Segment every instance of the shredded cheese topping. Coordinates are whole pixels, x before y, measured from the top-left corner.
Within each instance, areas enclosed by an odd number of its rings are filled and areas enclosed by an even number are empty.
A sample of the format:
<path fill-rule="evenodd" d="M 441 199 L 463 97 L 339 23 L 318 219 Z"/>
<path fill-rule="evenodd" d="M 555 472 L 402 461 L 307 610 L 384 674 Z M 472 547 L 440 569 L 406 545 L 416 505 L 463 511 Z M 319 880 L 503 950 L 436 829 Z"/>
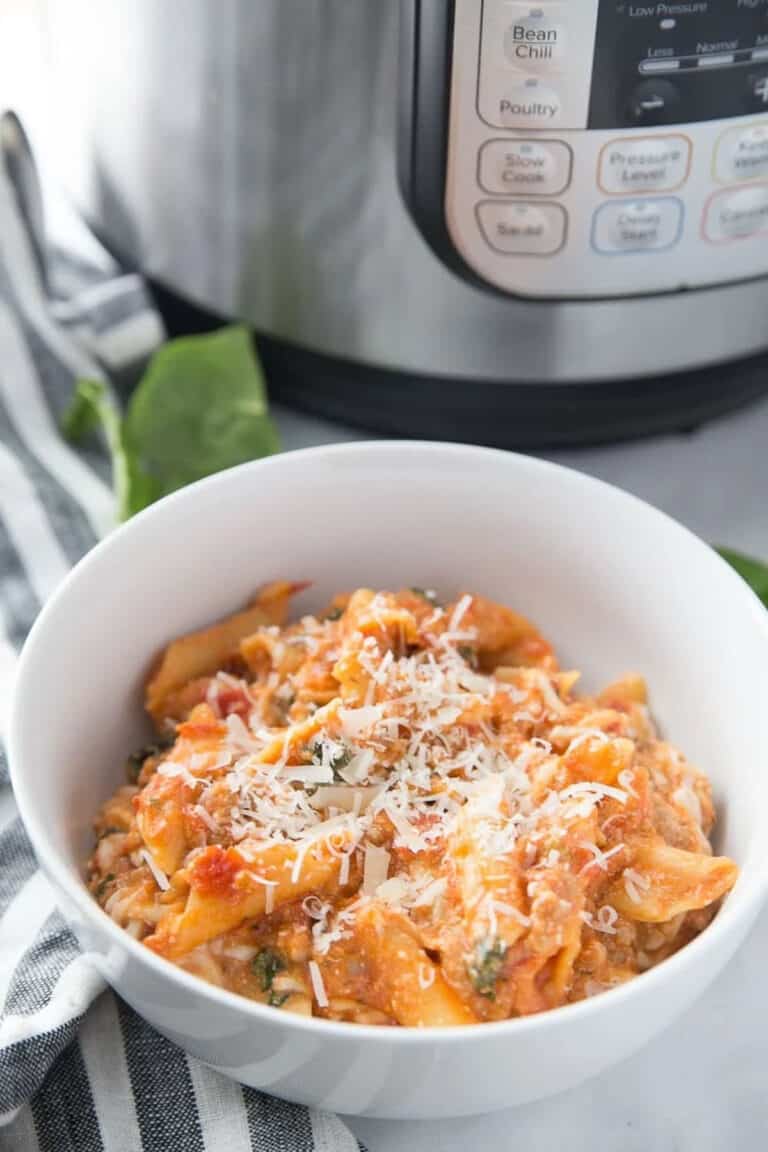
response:
<path fill-rule="evenodd" d="M 651 929 L 659 909 L 689 907 L 698 913 L 726 891 L 734 876 L 712 860 L 706 838 L 713 816 L 707 781 L 654 733 L 637 679 L 594 698 L 575 696 L 576 673 L 560 672 L 551 647 L 527 621 L 500 605 L 466 593 L 443 606 L 433 591 L 373 592 L 363 589 L 337 600 L 322 618 L 305 614 L 295 625 L 255 624 L 223 665 L 169 692 L 152 713 L 162 733 L 178 728 L 172 747 L 152 750 L 124 801 L 116 797 L 120 832 L 108 827 L 92 857 L 93 891 L 110 915 L 149 946 L 224 987 L 229 982 L 277 1008 L 380 1022 L 425 1023 L 420 1008 L 403 1021 L 405 993 L 386 998 L 387 981 L 426 993 L 425 1004 L 452 992 L 448 1018 L 498 1019 L 590 995 L 664 957 L 689 930 L 678 910 Z M 694 860 L 673 875 L 681 843 Z M 209 922 L 229 925 L 216 936 L 207 935 Z M 675 852 L 653 851 L 666 841 Z"/>
<path fill-rule="evenodd" d="M 322 1008 L 327 1008 L 329 1003 L 320 969 L 316 961 L 310 960 L 308 966 L 314 995 L 318 1005 Z"/>

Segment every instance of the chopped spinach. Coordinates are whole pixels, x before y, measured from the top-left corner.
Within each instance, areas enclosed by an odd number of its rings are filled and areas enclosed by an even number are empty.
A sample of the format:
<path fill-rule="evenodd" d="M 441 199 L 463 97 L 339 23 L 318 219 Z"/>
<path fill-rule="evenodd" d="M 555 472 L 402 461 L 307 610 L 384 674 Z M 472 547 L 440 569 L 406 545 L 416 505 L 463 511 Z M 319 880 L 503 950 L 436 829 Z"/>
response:
<path fill-rule="evenodd" d="M 95 891 L 95 895 L 97 899 L 100 899 L 103 895 L 108 885 L 116 879 L 115 874 L 109 872 L 99 883 Z"/>
<path fill-rule="evenodd" d="M 137 750 L 128 756 L 125 766 L 129 783 L 136 784 L 146 759 L 152 756 L 156 756 L 172 747 L 175 740 L 175 733 L 161 738 L 156 742 L 145 746 Z"/>
<path fill-rule="evenodd" d="M 131 784 L 136 784 L 142 769 L 145 757 L 144 748 L 129 755 L 126 761 L 125 767 L 128 780 Z"/>
<path fill-rule="evenodd" d="M 279 993 L 271 991 L 268 998 L 268 1005 L 279 1008 L 283 1005 L 288 998 L 289 994 L 287 993 Z"/>
<path fill-rule="evenodd" d="M 474 988 L 481 995 L 489 999 L 495 999 L 496 984 L 500 975 L 506 951 L 506 944 L 501 940 L 487 940 L 478 942 L 472 960 L 468 966 L 468 971 Z"/>
<path fill-rule="evenodd" d="M 284 696 L 275 696 L 273 704 L 274 710 L 278 718 L 282 723 L 287 724 L 290 710 L 294 703 L 296 698 L 295 693 L 290 692 Z"/>
<path fill-rule="evenodd" d="M 768 565 L 759 560 L 747 556 L 731 549 L 723 548 L 716 549 L 720 554 L 742 577 L 766 606 L 768 608 Z"/>
<path fill-rule="evenodd" d="M 478 663 L 477 652 L 474 648 L 468 645 L 460 645 L 457 649 L 458 653 L 467 664 L 473 669 L 477 668 Z"/>
<path fill-rule="evenodd" d="M 343 782 L 343 778 L 340 774 L 339 770 L 347 766 L 353 758 L 353 752 L 347 747 L 341 746 L 332 755 L 330 759 L 330 766 L 332 770 L 334 779 L 338 782 Z M 316 739 L 310 747 L 310 751 L 312 759 L 312 764 L 323 764 L 323 749 L 324 743 L 322 739 Z"/>
<path fill-rule="evenodd" d="M 252 969 L 259 982 L 262 991 L 267 992 L 271 991 L 274 978 L 278 972 L 285 968 L 285 961 L 279 952 L 269 948 L 262 948 L 252 960 Z"/>

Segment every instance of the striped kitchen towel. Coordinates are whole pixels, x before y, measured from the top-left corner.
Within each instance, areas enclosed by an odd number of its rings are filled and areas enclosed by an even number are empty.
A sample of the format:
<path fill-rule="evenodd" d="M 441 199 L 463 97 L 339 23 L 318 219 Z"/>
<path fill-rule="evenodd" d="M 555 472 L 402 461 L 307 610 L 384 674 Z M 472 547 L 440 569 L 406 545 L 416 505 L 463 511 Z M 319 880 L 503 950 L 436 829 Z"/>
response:
<path fill-rule="evenodd" d="M 58 422 L 78 375 L 104 378 L 105 365 L 111 376 L 144 359 L 163 337 L 162 326 L 139 277 L 125 273 L 91 240 L 89 261 L 46 249 L 30 158 L 18 120 L 8 114 L 0 119 L 0 1151 L 5 1152 L 268 1152 L 358 1152 L 358 1142 L 337 1117 L 279 1101 L 225 1079 L 175 1048 L 108 990 L 79 949 L 56 908 L 54 896 L 38 869 L 13 803 L 2 747 L 17 653 L 39 609 L 77 559 L 113 524 L 108 459 L 96 450 L 76 453 L 59 435 Z"/>

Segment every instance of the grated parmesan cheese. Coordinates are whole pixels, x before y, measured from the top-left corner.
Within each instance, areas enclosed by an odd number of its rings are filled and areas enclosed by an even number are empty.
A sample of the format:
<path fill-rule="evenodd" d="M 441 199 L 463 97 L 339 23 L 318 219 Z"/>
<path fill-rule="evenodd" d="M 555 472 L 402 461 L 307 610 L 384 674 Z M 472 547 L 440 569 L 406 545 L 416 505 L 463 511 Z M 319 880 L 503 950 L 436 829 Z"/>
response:
<path fill-rule="evenodd" d="M 633 786 L 635 778 L 634 772 L 630 769 L 624 769 L 617 775 L 618 782 L 625 791 L 635 798 L 638 799 L 638 793 Z"/>
<path fill-rule="evenodd" d="M 435 980 L 435 971 L 433 967 L 423 962 L 420 962 L 417 969 L 417 977 L 419 986 L 421 990 L 426 990 L 434 984 Z"/>
<path fill-rule="evenodd" d="M 384 848 L 368 843 L 365 847 L 362 890 L 365 895 L 372 895 L 387 879 L 390 860 L 390 853 Z"/>
<path fill-rule="evenodd" d="M 160 869 L 149 850 L 143 848 L 137 853 L 147 866 L 152 874 L 158 886 L 162 891 L 166 891 L 170 888 L 170 884 L 167 875 Z"/>
<path fill-rule="evenodd" d="M 650 881 L 635 870 L 631 868 L 625 868 L 622 874 L 625 890 L 629 898 L 633 903 L 638 904 L 642 902 L 643 895 L 650 889 Z"/>
<path fill-rule="evenodd" d="M 439 877 L 427 885 L 416 897 L 410 905 L 412 908 L 433 907 L 437 900 L 444 895 L 447 887 L 447 879 L 444 877 Z"/>
<path fill-rule="evenodd" d="M 577 782 L 568 786 L 560 791 L 559 795 L 561 799 L 566 800 L 572 798 L 584 797 L 594 801 L 595 803 L 604 798 L 612 798 L 625 806 L 627 799 L 627 792 L 610 785 L 589 781 L 591 782 Z"/>
<path fill-rule="evenodd" d="M 366 731 L 374 727 L 382 715 L 382 707 L 375 705 L 365 705 L 355 709 L 339 708 L 338 715 L 343 735 L 350 740 L 355 740 Z"/>
<path fill-rule="evenodd" d="M 609 905 L 603 905 L 598 910 L 597 915 L 593 917 L 592 914 L 587 911 L 580 912 L 580 919 L 595 931 L 610 935 L 616 935 L 617 930 L 614 926 L 618 916 L 616 909 Z"/>
<path fill-rule="evenodd" d="M 309 972 L 315 998 L 318 1004 L 322 1008 L 328 1007 L 328 1000 L 322 976 L 318 964 L 311 959 L 308 964 Z"/>
<path fill-rule="evenodd" d="M 625 846 L 623 843 L 618 844 L 606 852 L 602 851 L 597 845 L 589 841 L 579 841 L 578 846 L 592 853 L 593 858 L 586 863 L 580 870 L 578 874 L 582 875 L 589 871 L 593 866 L 597 866 L 601 871 L 607 871 L 607 861 L 615 855 L 622 851 Z"/>
<path fill-rule="evenodd" d="M 212 815 L 201 803 L 191 806 L 190 811 L 201 819 L 208 829 L 216 835 L 219 831 L 219 827 Z"/>
<path fill-rule="evenodd" d="M 492 904 L 494 912 L 498 914 L 507 916 L 515 920 L 524 927 L 529 927 L 531 924 L 531 919 L 514 906 L 509 903 L 493 899 Z"/>

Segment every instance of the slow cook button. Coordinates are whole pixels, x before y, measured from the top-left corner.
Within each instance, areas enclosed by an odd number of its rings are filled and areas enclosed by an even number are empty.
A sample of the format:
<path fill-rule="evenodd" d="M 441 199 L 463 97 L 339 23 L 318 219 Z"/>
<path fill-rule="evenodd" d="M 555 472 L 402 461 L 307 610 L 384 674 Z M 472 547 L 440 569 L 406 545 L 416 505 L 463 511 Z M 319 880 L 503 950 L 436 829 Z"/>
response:
<path fill-rule="evenodd" d="M 622 138 L 609 142 L 601 151 L 599 167 L 599 184 L 604 192 L 625 195 L 650 192 L 671 191 L 681 186 L 687 178 L 691 157 L 691 142 L 683 135 L 665 135 L 656 137 Z"/>
<path fill-rule="evenodd" d="M 768 185 L 764 184 L 740 188 L 736 190 L 717 193 L 710 200 L 705 211 L 704 232 L 707 239 L 712 242 L 719 242 L 749 238 L 768 231 Z"/>
<path fill-rule="evenodd" d="M 565 240 L 567 218 L 565 210 L 559 205 L 547 203 L 530 203 L 522 201 L 508 202 L 484 201 L 477 206 L 477 213 L 480 227 L 486 241 L 494 249 L 505 254 L 545 256 L 552 255 L 561 249 Z"/>
<path fill-rule="evenodd" d="M 571 149 L 560 141 L 539 141 L 521 139 L 517 140 L 493 140 L 486 143 L 481 150 L 479 160 L 479 183 L 487 191 L 494 194 L 521 194 L 558 195 L 568 187 L 571 176 Z"/>
<path fill-rule="evenodd" d="M 715 174 L 717 179 L 724 183 L 742 183 L 768 176 L 768 123 L 761 123 L 748 128 L 730 129 L 723 133 L 717 145 L 715 161 Z"/>
<path fill-rule="evenodd" d="M 683 212 L 682 203 L 674 197 L 633 201 L 606 203 L 596 211 L 593 221 L 592 243 L 595 249 L 602 253 L 652 252 L 668 249 L 676 243 L 682 230 Z"/>
<path fill-rule="evenodd" d="M 542 127 L 556 123 L 561 111 L 562 101 L 557 91 L 534 78 L 530 78 L 522 82 L 509 84 L 501 93 L 498 100 L 498 122 L 505 127 Z"/>
<path fill-rule="evenodd" d="M 504 53 L 514 67 L 537 72 L 557 69 L 564 55 L 566 36 L 563 5 L 549 3 L 545 6 L 538 4 L 510 3 L 505 10 Z"/>

